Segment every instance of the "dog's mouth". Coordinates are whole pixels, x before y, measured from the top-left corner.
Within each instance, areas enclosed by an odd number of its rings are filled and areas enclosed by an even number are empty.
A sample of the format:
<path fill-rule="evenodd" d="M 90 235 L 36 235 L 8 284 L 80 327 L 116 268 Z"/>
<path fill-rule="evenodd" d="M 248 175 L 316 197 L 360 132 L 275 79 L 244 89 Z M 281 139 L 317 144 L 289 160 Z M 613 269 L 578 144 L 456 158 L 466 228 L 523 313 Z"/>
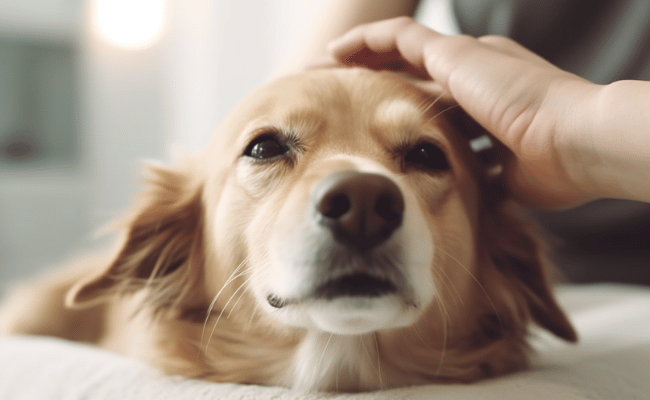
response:
<path fill-rule="evenodd" d="M 373 276 L 367 273 L 352 273 L 331 279 L 322 284 L 315 289 L 311 297 L 315 299 L 321 299 L 329 301 L 344 297 L 367 298 L 375 298 L 387 295 L 398 294 L 398 287 L 392 280 Z M 273 308 L 281 308 L 295 302 L 295 301 L 280 298 L 272 293 L 267 296 L 267 301 Z"/>
<path fill-rule="evenodd" d="M 294 298 L 284 299 L 272 294 L 267 297 L 267 303 L 278 310 L 287 306 L 289 312 L 297 311 L 301 317 L 295 322 L 296 326 L 303 326 L 337 334 L 362 334 L 388 328 L 411 325 L 418 316 L 418 308 L 398 277 L 388 276 L 366 272 L 351 272 L 333 277 L 316 286 L 309 294 L 298 299 Z"/>
<path fill-rule="evenodd" d="M 328 252 L 330 263 L 320 263 L 309 280 L 304 290 L 293 295 L 283 295 L 281 291 L 269 290 L 266 294 L 266 301 L 268 305 L 283 312 L 270 313 L 289 325 L 316 329 L 320 331 L 338 334 L 361 334 L 385 329 L 411 325 L 419 316 L 422 309 L 420 301 L 415 295 L 414 289 L 401 269 L 401 259 L 397 250 L 383 247 L 380 252 L 362 256 L 346 253 Z"/>
<path fill-rule="evenodd" d="M 317 288 L 315 292 L 315 297 L 330 300 L 340 297 L 379 297 L 388 294 L 393 294 L 397 292 L 397 287 L 393 282 L 387 279 L 378 278 L 365 273 L 356 273 L 332 279 L 326 282 Z"/>

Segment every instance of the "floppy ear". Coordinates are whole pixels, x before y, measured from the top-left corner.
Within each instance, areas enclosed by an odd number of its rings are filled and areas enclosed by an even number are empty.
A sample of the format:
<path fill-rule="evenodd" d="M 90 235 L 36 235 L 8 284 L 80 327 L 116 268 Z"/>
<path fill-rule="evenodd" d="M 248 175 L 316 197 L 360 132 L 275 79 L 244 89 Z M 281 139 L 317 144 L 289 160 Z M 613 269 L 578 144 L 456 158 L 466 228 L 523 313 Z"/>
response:
<path fill-rule="evenodd" d="M 76 284 L 68 294 L 67 303 L 72 306 L 85 306 L 99 303 L 113 296 L 131 293 L 146 287 L 148 299 L 157 309 L 178 305 L 188 293 L 192 283 L 202 271 L 203 257 L 203 238 L 202 185 L 200 179 L 185 171 L 149 166 L 148 170 L 147 189 L 142 193 L 134 210 L 123 222 L 123 237 L 116 252 L 112 256 L 106 266 L 98 274 Z"/>
<path fill-rule="evenodd" d="M 554 298 L 549 275 L 551 266 L 544 256 L 544 252 L 540 243 L 530 231 L 530 226 L 521 218 L 519 209 L 509 201 L 503 199 L 501 193 L 495 203 L 486 205 L 492 210 L 482 210 L 481 215 L 483 232 L 481 238 L 485 245 L 483 249 L 487 252 L 493 264 L 502 275 L 519 302 L 518 307 L 536 323 L 559 337 L 570 342 L 577 342 L 577 334 Z M 502 193 L 502 188 L 496 190 Z"/>
<path fill-rule="evenodd" d="M 571 342 L 577 341 L 577 335 L 564 313 L 555 300 L 551 290 L 551 284 L 549 275 L 551 264 L 545 257 L 541 243 L 531 231 L 531 226 L 525 222 L 521 210 L 510 200 L 501 178 L 503 158 L 508 156 L 509 150 L 495 139 L 459 107 L 455 107 L 445 114 L 446 117 L 470 146 L 474 147 L 473 141 L 480 138 L 489 138 L 489 146 L 473 150 L 475 156 L 468 160 L 469 167 L 473 170 L 480 187 L 481 207 L 479 211 L 479 245 L 482 253 L 501 275 L 519 302 L 517 311 L 531 318 L 539 325 L 561 338 Z M 504 289 L 501 287 L 494 287 L 495 292 Z"/>

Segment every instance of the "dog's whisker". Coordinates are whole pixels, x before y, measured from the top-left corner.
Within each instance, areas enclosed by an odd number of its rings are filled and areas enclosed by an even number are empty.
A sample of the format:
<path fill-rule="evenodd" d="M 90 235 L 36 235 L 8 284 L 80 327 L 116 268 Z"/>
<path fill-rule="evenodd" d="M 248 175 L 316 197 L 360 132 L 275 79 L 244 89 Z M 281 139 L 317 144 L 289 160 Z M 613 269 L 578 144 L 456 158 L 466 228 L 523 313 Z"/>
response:
<path fill-rule="evenodd" d="M 431 99 L 430 97 L 426 97 L 417 103 L 416 108 L 416 109 L 420 110 L 421 113 L 424 114 L 434 105 L 437 100 L 437 98 L 432 100 Z"/>
<path fill-rule="evenodd" d="M 428 348 L 433 348 L 429 343 L 425 341 L 418 329 L 417 326 L 412 326 L 411 325 L 410 330 L 414 332 L 417 337 L 424 346 Z"/>
<path fill-rule="evenodd" d="M 237 293 L 251 280 L 253 276 L 252 275 L 246 279 L 234 292 L 223 307 L 213 326 L 212 330 L 208 338 L 206 346 L 206 351 L 209 346 L 209 343 L 211 339 L 214 335 L 217 326 L 220 320 L 223 315 L 229 304 Z"/>
<path fill-rule="evenodd" d="M 446 254 L 449 258 L 458 264 L 462 269 L 466 271 L 468 275 L 472 278 L 481 290 L 490 304 L 491 307 L 497 316 L 497 318 L 499 314 L 495 305 L 485 288 L 472 272 L 462 263 L 447 251 L 441 248 L 436 249 L 439 250 Z"/>
<path fill-rule="evenodd" d="M 365 339 L 365 334 L 364 336 L 360 336 L 359 338 L 364 351 L 368 359 L 368 361 L 372 366 L 373 362 L 373 359 L 367 347 Z"/>
<path fill-rule="evenodd" d="M 340 370 L 340 363 L 339 363 L 336 368 L 335 379 L 335 392 L 338 393 L 339 393 L 339 380 L 338 378 Z"/>
<path fill-rule="evenodd" d="M 380 389 L 384 389 L 385 387 L 383 382 L 383 378 L 381 370 L 381 360 L 378 342 L 378 334 L 376 331 L 373 335 L 374 340 L 375 344 L 375 348 L 377 359 L 377 369 L 380 386 Z"/>
<path fill-rule="evenodd" d="M 446 90 L 440 93 L 436 98 L 429 102 L 429 104 L 423 109 L 421 110 L 422 114 L 425 114 L 438 103 L 447 92 Z M 426 100 L 424 101 L 418 105 L 418 109 L 424 102 L 425 104 Z"/>
<path fill-rule="evenodd" d="M 264 265 L 264 268 L 258 268 L 254 271 L 258 277 L 258 280 L 263 281 L 267 281 L 271 273 L 268 266 Z M 253 319 L 258 315 L 261 310 L 259 306 L 255 301 L 253 307 L 252 307 L 248 321 L 246 326 L 249 331 L 253 325 Z M 281 311 L 278 309 L 274 309 L 270 311 L 266 311 L 272 313 Z M 250 291 L 250 285 L 245 289 Z"/>
<path fill-rule="evenodd" d="M 245 264 L 248 261 L 249 257 L 245 258 L 234 270 L 218 292 L 214 297 L 209 306 L 203 328 L 204 332 L 206 327 L 207 322 L 218 299 L 223 291 L 232 281 L 243 274 L 238 274 L 239 271 Z"/>
<path fill-rule="evenodd" d="M 250 258 L 250 256 L 244 259 L 231 274 L 218 292 L 213 299 L 208 309 L 202 330 L 200 343 L 202 344 L 204 339 L 205 331 L 207 327 L 208 322 L 213 309 L 218 299 L 225 288 L 232 282 L 239 277 L 243 275 L 248 271 L 245 270 L 239 274 L 239 272 L 246 264 Z"/>
<path fill-rule="evenodd" d="M 438 369 L 439 372 L 446 349 L 448 330 L 448 323 L 451 323 L 451 317 L 446 307 L 442 298 L 439 298 L 436 302 L 441 314 L 443 327 L 443 340 L 441 353 L 441 360 Z M 433 350 L 438 352 L 438 349 L 434 347 L 432 343 L 425 341 L 417 327 L 418 326 L 411 326 L 411 329 L 415 334 L 420 341 L 425 347 Z M 436 285 L 436 281 L 434 281 L 434 286 Z"/>
<path fill-rule="evenodd" d="M 444 298 L 439 297 L 437 302 L 436 302 L 441 313 L 442 318 L 443 330 L 443 339 L 444 337 L 443 346 L 443 354 L 446 347 L 446 340 L 448 328 L 448 323 L 451 324 L 451 317 Z M 435 287 L 438 283 L 442 281 L 437 280 L 433 282 Z M 435 289 L 439 292 L 438 288 Z"/>
<path fill-rule="evenodd" d="M 320 370 L 322 366 L 322 363 L 328 347 L 334 334 L 332 333 L 331 332 L 321 354 L 319 360 L 314 369 L 314 378 L 317 378 L 317 375 Z"/>
<path fill-rule="evenodd" d="M 454 284 L 454 283 L 446 272 L 444 268 L 434 268 L 433 271 L 434 275 L 434 279 L 442 284 L 447 290 L 453 300 L 455 305 L 461 304 L 462 306 L 464 303 L 463 298 Z"/>
<path fill-rule="evenodd" d="M 207 313 L 203 326 L 202 330 L 201 339 L 200 343 L 202 344 L 204 340 L 206 328 L 207 328 L 207 324 L 211 315 L 217 300 L 219 296 L 227 284 L 231 282 L 227 282 L 222 288 L 219 292 L 214 298 L 209 307 Z M 241 274 L 236 275 L 233 280 L 239 277 L 244 275 L 244 273 L 239 273 Z"/>
<path fill-rule="evenodd" d="M 230 319 L 230 317 L 232 313 L 239 303 L 242 298 L 250 289 L 250 285 L 246 285 L 245 289 L 242 291 L 237 300 L 233 305 L 231 308 L 231 309 L 226 318 L 226 319 Z"/>
<path fill-rule="evenodd" d="M 429 124 L 437 118 L 448 111 L 461 106 L 457 105 L 453 105 L 444 109 L 436 114 L 425 122 L 425 126 Z"/>
<path fill-rule="evenodd" d="M 451 321 L 450 313 L 449 312 L 445 303 L 445 299 L 441 297 L 438 297 L 438 299 L 436 302 L 439 308 L 443 318 L 443 324 L 447 321 Z M 438 288 L 435 289 L 438 293 L 440 292 Z M 436 286 L 438 282 L 434 282 L 434 286 Z"/>
<path fill-rule="evenodd" d="M 435 377 L 438 378 L 442 369 L 443 364 L 445 355 L 446 353 L 447 345 L 448 323 L 447 318 L 443 318 L 442 320 L 443 326 L 443 341 L 440 355 L 440 359 L 438 367 L 435 374 Z M 439 304 L 443 305 L 442 304 L 441 301 Z M 447 314 L 446 311 L 445 314 Z"/>
<path fill-rule="evenodd" d="M 258 311 L 258 307 L 256 305 L 251 311 L 250 316 L 247 322 L 246 329 L 248 331 L 250 331 L 252 329 L 253 325 L 253 320 L 255 317 Z"/>

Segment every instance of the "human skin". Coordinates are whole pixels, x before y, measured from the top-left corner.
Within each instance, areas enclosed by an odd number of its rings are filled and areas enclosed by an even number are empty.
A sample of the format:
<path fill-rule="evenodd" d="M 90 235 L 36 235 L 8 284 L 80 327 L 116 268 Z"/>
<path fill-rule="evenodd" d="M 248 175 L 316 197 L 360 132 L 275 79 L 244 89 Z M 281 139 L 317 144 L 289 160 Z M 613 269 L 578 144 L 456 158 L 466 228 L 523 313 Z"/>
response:
<path fill-rule="evenodd" d="M 419 2 L 418 0 L 329 0 L 323 2 L 313 20 L 309 24 L 309 29 L 301 43 L 287 57 L 277 70 L 276 74 L 285 74 L 302 70 L 306 66 L 312 64 L 316 60 L 322 59 L 327 55 L 326 48 L 327 43 L 343 34 L 357 25 L 405 15 L 412 16 Z"/>
<path fill-rule="evenodd" d="M 650 81 L 620 81 L 605 85 L 597 85 L 558 68 L 511 40 L 497 35 L 474 38 L 466 35 L 450 36 L 440 34 L 421 25 L 406 16 L 358 26 L 329 44 L 330 55 L 339 63 L 345 65 L 364 65 L 372 68 L 402 70 L 418 76 L 432 79 L 437 90 L 442 90 L 511 151 L 504 163 L 504 179 L 512 195 L 525 205 L 540 208 L 570 207 L 598 198 L 622 198 L 650 202 Z"/>

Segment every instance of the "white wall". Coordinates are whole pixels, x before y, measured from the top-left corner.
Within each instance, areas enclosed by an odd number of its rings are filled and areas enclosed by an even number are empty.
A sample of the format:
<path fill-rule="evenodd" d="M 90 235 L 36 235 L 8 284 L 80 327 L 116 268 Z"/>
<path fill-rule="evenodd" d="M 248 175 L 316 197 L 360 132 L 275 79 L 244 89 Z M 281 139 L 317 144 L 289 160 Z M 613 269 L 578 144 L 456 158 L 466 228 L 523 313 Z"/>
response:
<path fill-rule="evenodd" d="M 46 38 L 62 40 L 69 40 L 77 34 L 81 22 L 79 1 L 69 0 L 0 0 L 0 32 L 31 35 Z"/>
<path fill-rule="evenodd" d="M 170 144 L 181 148 L 200 149 L 205 144 L 219 122 L 235 104 L 254 88 L 266 81 L 285 59 L 300 43 L 325 0 L 264 0 L 230 1 L 186 0 L 172 4 L 173 20 L 171 26 L 169 84 L 172 113 Z"/>
<path fill-rule="evenodd" d="M 25 275 L 56 262 L 74 242 L 82 243 L 86 232 L 90 231 L 89 220 L 90 206 L 86 192 L 87 177 L 83 159 L 79 158 L 76 164 L 63 168 L 9 169 L 0 167 L 0 291 L 3 284 L 15 277 Z M 75 43 L 81 25 L 80 10 L 75 1 L 65 0 L 0 0 L 0 35 L 18 38 L 29 38 L 44 42 Z"/>

